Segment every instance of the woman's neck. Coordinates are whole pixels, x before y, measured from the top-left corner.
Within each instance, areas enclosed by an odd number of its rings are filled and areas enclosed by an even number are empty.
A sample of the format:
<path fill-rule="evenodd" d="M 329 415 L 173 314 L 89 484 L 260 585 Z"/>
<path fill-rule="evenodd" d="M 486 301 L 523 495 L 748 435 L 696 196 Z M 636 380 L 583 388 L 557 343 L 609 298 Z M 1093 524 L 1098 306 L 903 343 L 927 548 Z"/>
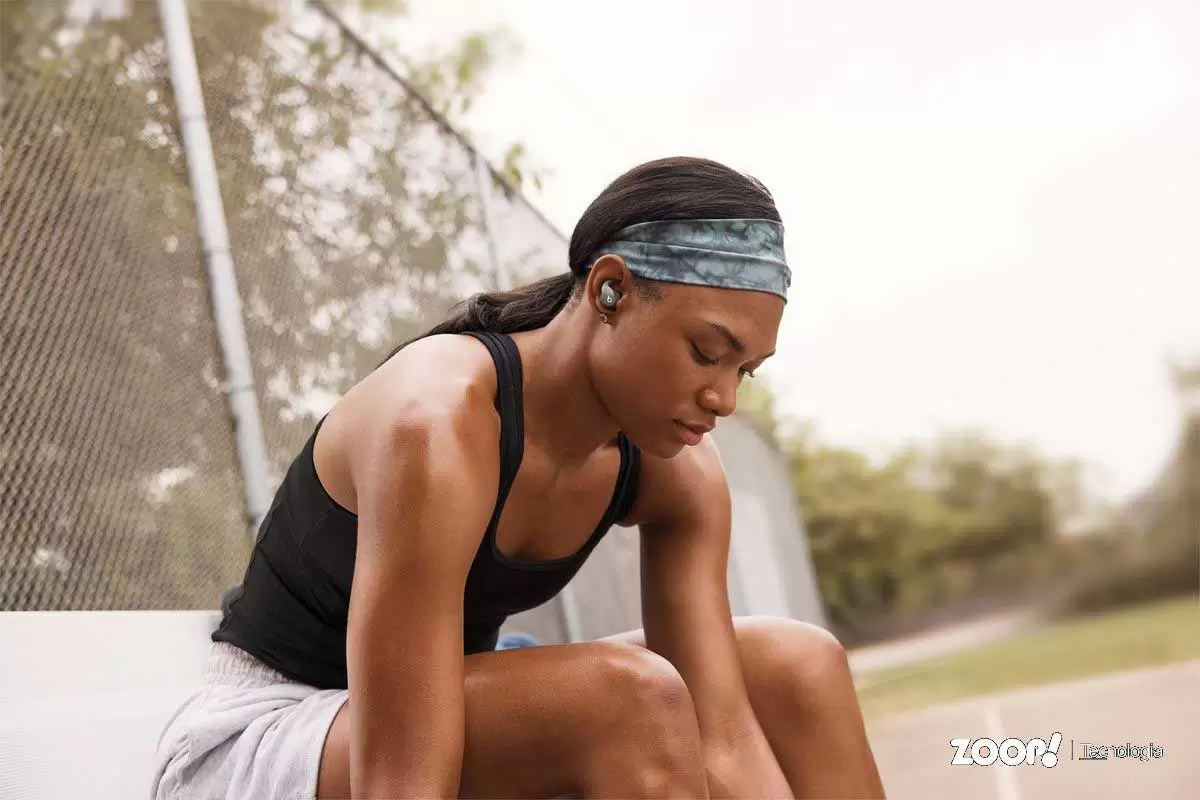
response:
<path fill-rule="evenodd" d="M 544 328 L 512 335 L 521 354 L 524 377 L 525 435 L 563 467 L 582 463 L 598 450 L 616 439 L 618 429 L 596 395 L 588 365 L 584 356 L 588 332 L 569 310 L 558 315 Z"/>

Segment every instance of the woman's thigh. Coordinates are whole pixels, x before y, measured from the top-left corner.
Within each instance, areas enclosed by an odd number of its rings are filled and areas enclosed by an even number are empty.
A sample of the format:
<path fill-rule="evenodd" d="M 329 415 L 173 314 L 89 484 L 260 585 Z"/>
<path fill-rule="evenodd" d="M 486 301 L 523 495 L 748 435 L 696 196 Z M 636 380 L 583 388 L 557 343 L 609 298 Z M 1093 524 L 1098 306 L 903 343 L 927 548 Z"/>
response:
<path fill-rule="evenodd" d="M 644 741 L 655 746 L 688 748 L 687 722 L 694 724 L 694 711 L 681 678 L 668 662 L 645 649 L 618 643 L 602 642 L 535 647 L 476 654 L 465 658 L 466 737 L 460 795 L 466 797 L 549 797 L 578 792 L 600 762 L 619 770 L 622 761 L 642 757 L 636 742 Z M 337 714 L 327 737 L 319 771 L 318 798 L 350 797 L 349 766 L 350 722 L 348 711 L 350 699 Z M 684 727 L 683 736 L 663 736 L 664 728 L 677 723 Z"/>

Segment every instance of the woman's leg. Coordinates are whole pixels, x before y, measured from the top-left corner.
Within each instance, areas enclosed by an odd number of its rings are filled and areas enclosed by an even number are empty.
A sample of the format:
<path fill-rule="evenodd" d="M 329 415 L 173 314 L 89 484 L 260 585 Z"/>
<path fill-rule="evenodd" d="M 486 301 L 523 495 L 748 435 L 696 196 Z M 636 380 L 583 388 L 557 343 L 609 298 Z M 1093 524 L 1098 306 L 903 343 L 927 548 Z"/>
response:
<path fill-rule="evenodd" d="M 802 798 L 884 798 L 882 782 L 866 734 L 864 722 L 844 649 L 831 633 L 813 625 L 789 619 L 762 617 L 740 617 L 734 621 L 749 698 L 757 718 L 795 794 Z M 641 630 L 612 637 L 606 640 L 645 645 Z"/>
<path fill-rule="evenodd" d="M 466 736 L 461 797 L 549 797 L 578 794 L 588 797 L 707 797 L 695 710 L 681 677 L 667 661 L 644 649 L 617 643 L 590 643 L 511 650 L 468 656 L 465 663 Z M 326 739 L 318 783 L 318 798 L 350 798 L 348 702 L 337 714 Z"/>

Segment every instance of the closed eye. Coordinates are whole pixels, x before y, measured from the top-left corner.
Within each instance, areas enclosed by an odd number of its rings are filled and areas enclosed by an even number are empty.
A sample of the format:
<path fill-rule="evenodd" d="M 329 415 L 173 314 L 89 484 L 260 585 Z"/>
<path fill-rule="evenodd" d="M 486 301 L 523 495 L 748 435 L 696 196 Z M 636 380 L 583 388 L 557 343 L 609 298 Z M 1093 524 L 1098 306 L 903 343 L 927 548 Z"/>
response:
<path fill-rule="evenodd" d="M 695 360 L 699 363 L 708 366 L 713 366 L 719 364 L 719 359 L 710 357 L 706 355 L 692 342 L 691 346 Z"/>
<path fill-rule="evenodd" d="M 715 366 L 719 364 L 720 358 L 713 358 L 708 356 L 693 343 L 691 345 L 694 359 L 699 363 L 706 366 Z M 739 375 L 743 378 L 754 378 L 754 371 L 750 369 L 739 369 Z"/>

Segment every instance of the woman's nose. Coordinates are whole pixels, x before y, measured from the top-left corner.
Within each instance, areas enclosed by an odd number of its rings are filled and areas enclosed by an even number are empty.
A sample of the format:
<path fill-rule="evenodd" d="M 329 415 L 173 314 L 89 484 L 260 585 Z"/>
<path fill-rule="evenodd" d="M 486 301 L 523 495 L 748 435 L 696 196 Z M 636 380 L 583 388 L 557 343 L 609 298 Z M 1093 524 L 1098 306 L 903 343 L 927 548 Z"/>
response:
<path fill-rule="evenodd" d="M 737 391 L 735 386 L 728 387 L 709 387 L 702 391 L 699 399 L 701 407 L 707 411 L 719 417 L 725 417 L 731 415 L 736 409 L 736 399 Z"/>

